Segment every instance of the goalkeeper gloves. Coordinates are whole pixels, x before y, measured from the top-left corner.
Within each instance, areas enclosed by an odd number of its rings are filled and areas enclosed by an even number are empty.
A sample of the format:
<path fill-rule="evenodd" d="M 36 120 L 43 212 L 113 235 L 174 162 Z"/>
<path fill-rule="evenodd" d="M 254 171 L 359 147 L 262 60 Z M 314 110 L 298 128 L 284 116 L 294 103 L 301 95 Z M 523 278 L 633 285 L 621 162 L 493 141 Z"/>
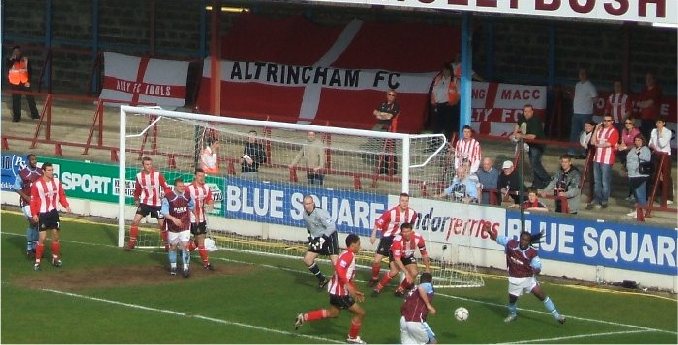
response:
<path fill-rule="evenodd" d="M 314 250 L 320 250 L 323 246 L 325 242 L 329 239 L 326 235 L 322 235 L 324 236 L 314 238 L 311 244 L 311 248 Z"/>

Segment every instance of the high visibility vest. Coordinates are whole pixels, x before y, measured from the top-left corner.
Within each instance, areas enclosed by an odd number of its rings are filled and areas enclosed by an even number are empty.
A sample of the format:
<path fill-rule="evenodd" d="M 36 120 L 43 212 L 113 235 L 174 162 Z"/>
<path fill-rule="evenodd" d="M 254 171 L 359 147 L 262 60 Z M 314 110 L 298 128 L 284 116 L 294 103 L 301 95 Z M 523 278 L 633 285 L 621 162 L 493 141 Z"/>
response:
<path fill-rule="evenodd" d="M 448 85 L 448 103 L 451 105 L 456 105 L 460 100 L 460 94 L 458 82 L 458 79 L 452 76 L 450 81 Z M 434 80 L 433 85 L 434 90 L 442 79 L 442 74 L 439 74 Z M 431 92 L 431 103 L 435 104 L 436 103 L 440 103 L 440 100 L 435 100 L 435 92 Z"/>
<path fill-rule="evenodd" d="M 23 57 L 19 62 L 15 62 L 11 67 L 8 74 L 9 83 L 13 85 L 17 85 L 24 84 L 29 82 L 28 69 L 28 62 L 27 58 Z"/>

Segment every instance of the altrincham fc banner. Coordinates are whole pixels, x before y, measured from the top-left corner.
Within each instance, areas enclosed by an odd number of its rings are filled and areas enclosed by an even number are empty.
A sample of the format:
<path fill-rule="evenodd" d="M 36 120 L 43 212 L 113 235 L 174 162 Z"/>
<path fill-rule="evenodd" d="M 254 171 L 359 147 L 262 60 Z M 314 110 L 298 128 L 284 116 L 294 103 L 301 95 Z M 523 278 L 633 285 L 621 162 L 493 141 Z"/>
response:
<path fill-rule="evenodd" d="M 179 107 L 185 105 L 186 89 L 186 81 L 189 62 L 149 58 L 132 56 L 109 52 L 104 52 L 104 75 L 102 91 L 100 95 L 100 99 L 122 101 L 130 104 L 147 103 L 168 107 Z"/>
<path fill-rule="evenodd" d="M 240 17 L 222 40 L 222 60 L 220 64 L 221 94 L 221 114 L 253 118 L 268 118 L 278 121 L 323 124 L 359 128 L 371 128 L 376 121 L 371 113 L 385 98 L 386 90 L 390 88 L 397 90 L 401 112 L 398 122 L 398 132 L 418 132 L 423 129 L 428 110 L 429 94 L 432 80 L 445 61 L 451 61 L 459 44 L 459 30 L 451 26 L 402 23 L 367 22 L 355 20 L 343 26 L 320 26 L 300 17 L 274 19 L 248 15 Z M 201 112 L 209 112 L 210 96 L 211 59 L 204 62 L 198 104 Z"/>

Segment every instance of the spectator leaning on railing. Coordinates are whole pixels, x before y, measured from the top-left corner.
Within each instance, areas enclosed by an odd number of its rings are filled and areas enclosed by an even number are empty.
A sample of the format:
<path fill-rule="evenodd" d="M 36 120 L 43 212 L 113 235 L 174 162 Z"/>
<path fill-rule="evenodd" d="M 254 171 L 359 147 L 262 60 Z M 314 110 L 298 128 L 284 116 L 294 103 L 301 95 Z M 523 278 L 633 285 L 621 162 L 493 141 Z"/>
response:
<path fill-rule="evenodd" d="M 613 125 L 613 120 L 611 115 L 607 114 L 603 116 L 603 123 L 597 126 L 592 137 L 592 143 L 596 148 L 596 152 L 594 160 L 594 197 L 591 203 L 587 207 L 587 209 L 594 208 L 606 208 L 608 205 L 608 200 L 611 193 L 612 167 L 614 165 L 616 148 L 619 139 L 619 135 L 616 129 Z"/>
<path fill-rule="evenodd" d="M 636 202 L 641 207 L 645 207 L 647 204 L 647 181 L 651 172 L 647 170 L 647 164 L 652 164 L 651 159 L 651 154 L 650 150 L 646 145 L 645 137 L 641 134 L 637 134 L 634 140 L 634 146 L 628 152 L 626 160 L 626 168 L 628 173 L 629 185 L 632 190 L 633 190 Z M 637 214 L 634 208 L 627 216 L 636 218 Z"/>
<path fill-rule="evenodd" d="M 478 178 L 479 182 L 479 186 L 481 190 L 486 189 L 493 189 L 496 187 L 498 178 L 500 173 L 499 170 L 494 168 L 494 160 L 489 157 L 485 157 L 482 162 L 481 169 L 478 170 L 476 174 Z M 482 191 L 480 202 L 482 204 L 490 204 L 491 199 L 489 191 Z"/>
<path fill-rule="evenodd" d="M 497 180 L 497 184 L 498 196 L 502 204 L 508 201 L 514 204 L 520 204 L 519 199 L 518 192 L 520 188 L 520 177 L 514 166 L 513 161 L 507 160 L 502 163 L 502 171 Z"/>
<path fill-rule="evenodd" d="M 656 153 L 668 155 L 667 156 L 661 170 L 656 172 L 661 175 L 658 181 L 661 186 L 662 195 L 668 205 L 673 204 L 673 188 L 671 170 L 671 162 L 670 158 L 671 154 L 671 147 L 670 142 L 673 134 L 671 130 L 665 127 L 665 118 L 661 117 L 656 120 L 656 128 L 652 130 L 649 143 L 650 150 L 651 148 Z"/>
<path fill-rule="evenodd" d="M 551 193 L 556 197 L 555 206 L 555 212 L 564 212 L 564 206 L 559 197 L 567 197 L 568 213 L 573 214 L 577 214 L 580 207 L 580 198 L 581 192 L 580 187 L 581 173 L 576 167 L 572 165 L 572 157 L 566 154 L 560 157 L 560 162 L 561 168 L 556 172 L 551 181 L 539 194 L 543 197 Z"/>
<path fill-rule="evenodd" d="M 538 198 L 538 192 L 536 188 L 531 187 L 527 189 L 527 200 L 524 201 L 522 205 L 523 210 L 528 211 L 548 211 L 548 209 Z"/>
<path fill-rule="evenodd" d="M 479 190 L 479 186 L 476 179 L 471 177 L 468 172 L 469 169 L 467 164 L 462 164 L 456 171 L 456 175 L 450 186 L 445 189 L 434 197 L 441 198 L 449 195 L 453 201 L 461 202 L 466 204 L 473 203 L 478 203 Z"/>

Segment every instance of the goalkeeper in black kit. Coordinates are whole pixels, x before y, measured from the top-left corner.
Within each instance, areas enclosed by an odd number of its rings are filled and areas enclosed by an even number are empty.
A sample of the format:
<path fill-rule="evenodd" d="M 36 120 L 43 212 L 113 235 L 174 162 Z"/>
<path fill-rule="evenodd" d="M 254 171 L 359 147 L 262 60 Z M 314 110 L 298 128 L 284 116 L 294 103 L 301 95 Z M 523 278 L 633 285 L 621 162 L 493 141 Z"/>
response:
<path fill-rule="evenodd" d="M 329 281 L 323 274 L 315 261 L 318 255 L 328 255 L 333 265 L 337 263 L 339 251 L 338 237 L 336 225 L 327 211 L 316 207 L 314 200 L 311 196 L 305 196 L 303 200 L 304 207 L 303 218 L 306 223 L 308 234 L 308 248 L 304 256 L 304 261 L 310 271 L 318 280 L 318 286 L 322 289 Z"/>

